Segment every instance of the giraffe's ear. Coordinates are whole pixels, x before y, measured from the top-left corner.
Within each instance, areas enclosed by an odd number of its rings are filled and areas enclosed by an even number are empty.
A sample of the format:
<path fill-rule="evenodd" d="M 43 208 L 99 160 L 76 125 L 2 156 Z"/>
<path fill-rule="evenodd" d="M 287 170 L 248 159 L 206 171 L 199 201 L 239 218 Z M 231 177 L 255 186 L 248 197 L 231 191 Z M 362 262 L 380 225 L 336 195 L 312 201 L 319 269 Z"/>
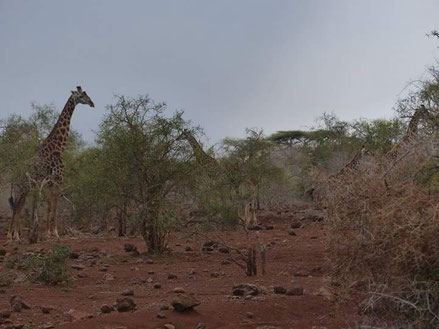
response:
<path fill-rule="evenodd" d="M 82 90 L 81 86 L 77 86 L 77 90 L 80 92 L 82 92 Z"/>
<path fill-rule="evenodd" d="M 75 91 L 71 91 L 72 94 L 75 94 Z"/>

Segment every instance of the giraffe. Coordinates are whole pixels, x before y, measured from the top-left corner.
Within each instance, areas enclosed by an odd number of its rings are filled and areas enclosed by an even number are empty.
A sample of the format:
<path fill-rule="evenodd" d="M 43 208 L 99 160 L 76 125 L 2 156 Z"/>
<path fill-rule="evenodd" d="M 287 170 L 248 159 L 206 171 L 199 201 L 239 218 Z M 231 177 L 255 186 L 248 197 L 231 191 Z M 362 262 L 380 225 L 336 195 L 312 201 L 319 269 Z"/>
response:
<path fill-rule="evenodd" d="M 329 176 L 329 178 L 339 178 L 344 175 L 348 173 L 352 172 L 358 169 L 363 159 L 367 156 L 374 156 L 373 152 L 370 151 L 363 145 L 360 150 L 356 153 L 350 162 L 349 162 L 336 173 Z"/>
<path fill-rule="evenodd" d="M 185 128 L 178 138 L 179 139 L 185 139 L 190 145 L 193 151 L 195 157 L 198 163 L 205 168 L 207 175 L 211 178 L 219 178 L 223 172 L 223 169 L 216 159 L 209 155 L 205 152 L 200 144 L 190 131 Z"/>
<path fill-rule="evenodd" d="M 421 119 L 430 116 L 428 111 L 423 104 L 418 108 L 416 109 L 410 121 L 405 134 L 401 141 L 394 145 L 391 150 L 386 153 L 386 157 L 393 162 L 397 160 L 400 154 L 401 150 L 404 146 L 409 144 L 417 135 L 418 131 L 418 126 Z"/>
<path fill-rule="evenodd" d="M 21 212 L 25 204 L 26 198 L 31 189 L 37 187 L 42 187 L 45 183 L 47 186 L 47 202 L 46 227 L 45 229 L 47 237 L 53 236 L 59 238 L 57 227 L 57 221 L 58 201 L 63 180 L 64 170 L 64 165 L 62 157 L 67 141 L 69 135 L 71 118 L 77 104 L 84 104 L 94 108 L 94 104 L 85 91 L 78 85 L 77 90 L 73 91 L 66 103 L 56 123 L 50 133 L 42 143 L 37 153 L 32 159 L 33 164 L 30 172 L 26 173 L 18 183 L 14 185 L 9 201 L 13 213 L 8 234 L 8 240 L 20 240 L 20 226 Z"/>

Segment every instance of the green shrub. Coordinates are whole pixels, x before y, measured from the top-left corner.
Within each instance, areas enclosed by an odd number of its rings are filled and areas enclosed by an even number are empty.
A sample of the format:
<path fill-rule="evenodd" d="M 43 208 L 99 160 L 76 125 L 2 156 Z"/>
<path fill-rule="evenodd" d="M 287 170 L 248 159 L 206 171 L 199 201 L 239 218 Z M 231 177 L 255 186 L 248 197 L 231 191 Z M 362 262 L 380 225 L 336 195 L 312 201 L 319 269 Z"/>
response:
<path fill-rule="evenodd" d="M 68 282 L 70 277 L 68 272 L 67 261 L 71 252 L 68 246 L 55 245 L 48 254 L 29 254 L 23 257 L 23 259 L 19 266 L 19 268 L 23 269 L 31 280 L 48 284 L 54 284 L 54 285 Z"/>

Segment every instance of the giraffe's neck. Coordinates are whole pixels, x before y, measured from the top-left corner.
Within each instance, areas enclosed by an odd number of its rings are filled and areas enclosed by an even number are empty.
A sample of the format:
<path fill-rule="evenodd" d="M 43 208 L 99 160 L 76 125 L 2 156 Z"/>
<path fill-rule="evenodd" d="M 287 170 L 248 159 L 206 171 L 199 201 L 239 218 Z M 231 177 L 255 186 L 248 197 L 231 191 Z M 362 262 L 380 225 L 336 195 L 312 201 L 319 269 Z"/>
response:
<path fill-rule="evenodd" d="M 404 141 L 407 141 L 415 136 L 417 136 L 416 135 L 418 131 L 418 127 L 421 115 L 421 110 L 419 109 L 417 109 L 414 114 L 408 125 L 407 131 L 404 137 L 403 136 Z"/>
<path fill-rule="evenodd" d="M 43 142 L 40 150 L 40 154 L 47 156 L 61 156 L 65 148 L 68 136 L 69 136 L 71 119 L 76 105 L 76 101 L 72 95 L 68 100 L 63 109 L 56 123 L 46 139 Z"/>
<path fill-rule="evenodd" d="M 190 135 L 186 137 L 193 150 L 194 154 L 197 159 L 197 161 L 202 162 L 207 158 L 211 158 L 206 154 L 201 146 L 198 142 L 193 136 Z"/>

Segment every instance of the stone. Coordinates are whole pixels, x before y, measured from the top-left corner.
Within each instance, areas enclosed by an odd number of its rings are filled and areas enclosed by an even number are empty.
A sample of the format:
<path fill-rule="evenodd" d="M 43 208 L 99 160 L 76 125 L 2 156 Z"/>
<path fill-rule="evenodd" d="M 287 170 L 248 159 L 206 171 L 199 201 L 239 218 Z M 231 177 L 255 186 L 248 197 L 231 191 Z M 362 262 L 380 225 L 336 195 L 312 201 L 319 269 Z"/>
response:
<path fill-rule="evenodd" d="M 203 247 L 213 247 L 215 244 L 215 242 L 211 240 L 206 241 L 203 245 Z"/>
<path fill-rule="evenodd" d="M 173 289 L 173 292 L 176 293 L 186 293 L 186 290 L 185 292 L 184 288 L 181 287 L 177 287 Z"/>
<path fill-rule="evenodd" d="M 12 312 L 16 312 L 18 313 L 22 311 L 24 309 L 30 309 L 30 305 L 29 307 L 25 302 L 24 303 L 20 296 L 16 295 L 14 295 L 10 297 L 10 303 Z"/>
<path fill-rule="evenodd" d="M 263 228 L 265 228 L 265 230 L 274 230 L 274 225 L 267 225 Z"/>
<path fill-rule="evenodd" d="M 241 296 L 245 297 L 248 296 L 254 296 L 258 295 L 263 292 L 262 291 L 260 288 L 255 285 L 251 284 L 240 284 L 233 286 L 233 295 L 236 296 Z"/>
<path fill-rule="evenodd" d="M 103 314 L 107 314 L 113 312 L 114 310 L 114 308 L 113 307 L 106 304 L 102 305 L 100 309 Z"/>
<path fill-rule="evenodd" d="M 257 230 L 255 231 L 263 230 L 263 227 L 260 225 L 252 225 L 254 226 L 250 226 L 249 225 L 248 230 Z"/>
<path fill-rule="evenodd" d="M 147 259 L 146 262 L 148 264 L 154 264 L 154 261 L 150 259 Z"/>
<path fill-rule="evenodd" d="M 133 252 L 137 251 L 137 246 L 133 244 L 129 243 L 125 243 L 127 244 L 124 244 L 124 248 L 125 252 Z"/>
<path fill-rule="evenodd" d="M 98 226 L 95 226 L 91 228 L 90 233 L 94 235 L 95 235 L 99 234 L 100 230 Z"/>
<path fill-rule="evenodd" d="M 324 216 L 322 212 L 314 210 L 315 209 L 308 209 L 310 210 L 306 210 L 301 220 L 305 220 L 313 222 L 320 222 L 324 220 Z"/>
<path fill-rule="evenodd" d="M 186 252 L 190 252 L 193 251 L 192 247 L 188 246 L 186 246 L 185 249 Z"/>
<path fill-rule="evenodd" d="M 106 273 L 104 276 L 104 280 L 107 281 L 113 281 L 115 279 L 113 275 L 109 273 Z"/>
<path fill-rule="evenodd" d="M 226 254 L 230 253 L 229 248 L 225 247 L 221 247 L 217 250 L 221 253 L 225 253 Z"/>
<path fill-rule="evenodd" d="M 166 329 L 176 329 L 176 327 L 174 325 L 170 324 L 164 324 L 163 328 L 164 327 Z"/>
<path fill-rule="evenodd" d="M 250 312 L 247 312 L 246 315 L 247 318 L 252 319 L 254 318 L 254 313 Z"/>
<path fill-rule="evenodd" d="M 134 291 L 130 289 L 125 289 L 127 290 L 123 290 L 121 293 L 122 296 L 132 296 L 134 295 Z"/>
<path fill-rule="evenodd" d="M 71 252 L 69 256 L 70 259 L 78 259 L 80 255 L 78 252 Z"/>
<path fill-rule="evenodd" d="M 88 316 L 88 314 L 84 312 L 72 309 L 71 309 L 65 314 L 68 314 L 71 318 L 72 321 L 75 321 L 87 318 Z"/>
<path fill-rule="evenodd" d="M 310 276 L 310 272 L 305 270 L 299 270 L 293 274 L 295 275 L 293 276 L 298 277 L 306 277 Z"/>
<path fill-rule="evenodd" d="M 8 310 L 1 310 L 0 313 L 0 318 L 5 319 L 10 318 L 11 314 L 12 313 Z"/>
<path fill-rule="evenodd" d="M 118 298 L 116 302 L 116 308 L 118 312 L 125 312 L 134 311 L 136 308 L 136 304 L 133 299 L 126 297 L 122 298 Z"/>
<path fill-rule="evenodd" d="M 198 323 L 196 329 L 206 329 L 206 325 L 203 323 Z"/>
<path fill-rule="evenodd" d="M 297 235 L 293 229 L 289 229 L 291 230 L 288 230 L 288 234 L 292 236 L 296 236 Z"/>
<path fill-rule="evenodd" d="M 274 293 L 277 294 L 285 294 L 287 292 L 286 288 L 285 288 L 281 286 L 275 286 L 273 289 Z"/>
<path fill-rule="evenodd" d="M 75 264 L 71 265 L 72 268 L 76 270 L 84 270 L 86 267 L 84 265 L 80 264 Z"/>
<path fill-rule="evenodd" d="M 165 319 L 166 317 L 167 316 L 163 313 L 158 313 L 157 316 L 157 318 L 161 319 Z"/>
<path fill-rule="evenodd" d="M 290 226 L 292 229 L 296 229 L 302 227 L 302 223 L 301 223 L 297 221 L 293 221 L 290 225 Z"/>
<path fill-rule="evenodd" d="M 0 256 L 5 256 L 7 252 L 5 249 L 0 249 Z"/>
<path fill-rule="evenodd" d="M 298 285 L 293 285 L 292 287 L 287 290 L 286 295 L 292 296 L 295 295 L 303 295 L 304 288 L 302 286 Z"/>
<path fill-rule="evenodd" d="M 147 273 L 150 275 L 154 275 L 156 273 L 152 270 L 149 270 Z"/>
<path fill-rule="evenodd" d="M 167 276 L 168 280 L 172 280 L 177 279 L 177 275 L 173 274 L 167 274 Z"/>
<path fill-rule="evenodd" d="M 80 278 L 86 278 L 87 276 L 88 275 L 82 272 L 81 272 L 77 274 L 77 277 Z"/>
<path fill-rule="evenodd" d="M 162 311 L 167 310 L 169 310 L 169 306 L 165 304 L 161 304 L 160 306 L 160 310 Z"/>
<path fill-rule="evenodd" d="M 161 289 L 161 284 L 159 283 L 155 283 L 153 286 L 154 289 Z"/>
<path fill-rule="evenodd" d="M 225 260 L 220 263 L 223 265 L 229 265 L 232 263 L 228 260 Z"/>
<path fill-rule="evenodd" d="M 176 312 L 184 312 L 192 309 L 197 306 L 201 304 L 201 302 L 197 300 L 194 296 L 191 295 L 186 293 L 181 293 L 183 294 L 178 294 L 171 302 L 171 304 Z"/>

